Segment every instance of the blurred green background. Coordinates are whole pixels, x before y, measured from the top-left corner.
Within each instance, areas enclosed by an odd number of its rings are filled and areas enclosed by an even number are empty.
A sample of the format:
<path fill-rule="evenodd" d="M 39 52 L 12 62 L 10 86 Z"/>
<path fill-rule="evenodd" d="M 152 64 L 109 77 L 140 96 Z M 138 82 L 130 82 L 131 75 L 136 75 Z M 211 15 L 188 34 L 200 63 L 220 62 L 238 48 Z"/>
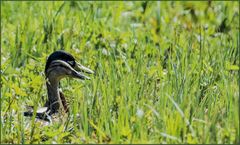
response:
<path fill-rule="evenodd" d="M 46 143 L 50 144 L 55 143 L 239 143 L 239 48 L 239 2 L 235 1 L 177 2 L 170 1 L 166 2 L 82 2 L 73 1 L 65 2 L 19 2 L 1 1 L 1 143 Z M 61 81 L 61 87 L 66 96 L 70 106 L 70 111 L 69 115 L 50 125 L 45 126 L 31 119 L 23 116 L 24 106 L 29 105 L 42 106 L 47 97 L 45 82 L 44 71 L 47 56 L 54 51 L 60 49 L 70 52 L 82 64 L 91 68 L 96 72 L 91 81 L 84 82 L 67 78 Z"/>

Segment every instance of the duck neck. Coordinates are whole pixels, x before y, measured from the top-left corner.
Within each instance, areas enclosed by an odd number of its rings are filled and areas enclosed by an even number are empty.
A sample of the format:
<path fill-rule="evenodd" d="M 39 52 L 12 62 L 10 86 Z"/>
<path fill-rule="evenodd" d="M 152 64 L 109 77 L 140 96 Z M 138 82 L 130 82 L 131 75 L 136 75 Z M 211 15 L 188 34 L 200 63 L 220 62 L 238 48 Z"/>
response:
<path fill-rule="evenodd" d="M 60 107 L 60 93 L 58 87 L 59 89 L 59 80 L 51 80 L 47 79 L 46 83 L 48 96 L 48 100 L 46 104 L 44 105 L 47 106 L 49 108 L 50 112 L 50 114 L 52 114 L 58 112 L 58 111 Z"/>

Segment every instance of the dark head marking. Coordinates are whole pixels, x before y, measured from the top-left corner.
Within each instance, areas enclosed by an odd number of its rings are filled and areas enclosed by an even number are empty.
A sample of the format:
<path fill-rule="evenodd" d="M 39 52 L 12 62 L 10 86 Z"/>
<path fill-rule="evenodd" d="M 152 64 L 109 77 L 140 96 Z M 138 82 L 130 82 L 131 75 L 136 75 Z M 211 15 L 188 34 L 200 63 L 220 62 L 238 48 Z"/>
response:
<path fill-rule="evenodd" d="M 62 50 L 59 50 L 54 52 L 48 57 L 47 62 L 45 68 L 45 74 L 52 61 L 57 60 L 61 60 L 67 62 L 71 67 L 75 67 L 76 63 L 74 57 L 70 54 Z"/>

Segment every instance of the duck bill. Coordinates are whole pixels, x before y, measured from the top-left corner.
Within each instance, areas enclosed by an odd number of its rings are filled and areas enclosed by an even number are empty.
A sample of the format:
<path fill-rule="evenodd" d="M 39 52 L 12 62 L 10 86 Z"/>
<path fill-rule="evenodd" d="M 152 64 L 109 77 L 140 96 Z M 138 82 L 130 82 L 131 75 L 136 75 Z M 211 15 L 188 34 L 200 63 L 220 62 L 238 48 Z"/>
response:
<path fill-rule="evenodd" d="M 89 77 L 85 75 L 80 72 L 77 71 L 73 69 L 71 75 L 72 77 L 84 80 L 90 80 L 90 78 Z"/>
<path fill-rule="evenodd" d="M 82 72 L 90 74 L 95 74 L 93 73 L 95 72 L 90 69 L 84 66 L 77 62 L 76 63 L 76 64 L 74 68 L 76 71 Z"/>
<path fill-rule="evenodd" d="M 91 79 L 89 77 L 83 74 L 83 72 L 86 73 L 90 74 L 94 74 L 94 72 L 90 69 L 84 66 L 77 62 L 76 63 L 76 64 L 73 70 L 72 75 L 73 76 L 76 78 L 83 79 L 83 80 L 87 79 L 87 80 Z"/>

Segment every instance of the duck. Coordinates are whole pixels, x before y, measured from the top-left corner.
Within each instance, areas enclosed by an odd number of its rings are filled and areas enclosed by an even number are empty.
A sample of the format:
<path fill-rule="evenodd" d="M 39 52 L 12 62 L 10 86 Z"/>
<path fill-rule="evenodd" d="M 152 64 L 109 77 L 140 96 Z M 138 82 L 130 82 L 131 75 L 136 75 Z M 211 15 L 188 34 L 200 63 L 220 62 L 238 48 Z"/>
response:
<path fill-rule="evenodd" d="M 69 112 L 69 108 L 65 97 L 59 86 L 61 80 L 64 78 L 68 77 L 83 80 L 90 80 L 90 78 L 85 74 L 94 74 L 94 71 L 76 61 L 76 59 L 69 53 L 63 50 L 57 50 L 50 54 L 47 59 L 44 72 L 45 76 L 47 92 L 47 96 L 48 96 L 47 100 L 45 103 L 44 107 L 41 107 L 37 109 L 36 114 L 36 118 L 41 119 L 47 121 L 51 121 L 51 116 L 54 114 L 58 113 L 62 110 L 65 114 Z M 32 106 L 27 106 L 27 111 L 24 112 L 24 116 L 33 116 L 34 114 L 34 107 Z"/>

